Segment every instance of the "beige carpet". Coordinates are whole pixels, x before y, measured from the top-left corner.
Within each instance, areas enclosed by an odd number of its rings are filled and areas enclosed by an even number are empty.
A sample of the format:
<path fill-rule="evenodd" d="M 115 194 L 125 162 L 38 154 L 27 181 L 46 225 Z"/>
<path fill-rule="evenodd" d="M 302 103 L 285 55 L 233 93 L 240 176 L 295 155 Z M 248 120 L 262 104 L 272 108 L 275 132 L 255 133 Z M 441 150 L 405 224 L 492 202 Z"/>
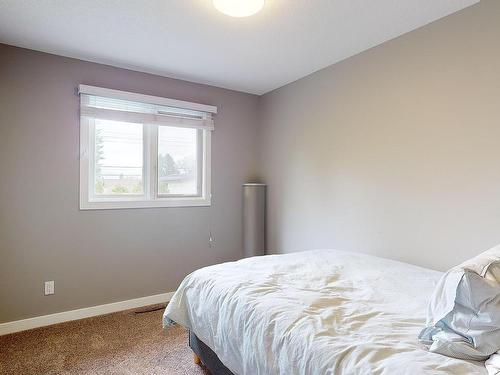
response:
<path fill-rule="evenodd" d="M 193 355 L 187 343 L 187 333 L 183 328 L 176 326 L 163 330 L 161 320 L 163 310 L 138 314 L 133 311 L 129 311 L 76 321 L 3 336 L 0 336 L 0 374 L 26 375 L 31 374 L 151 374 L 189 374 L 210 375 L 204 368 L 193 363 Z"/>

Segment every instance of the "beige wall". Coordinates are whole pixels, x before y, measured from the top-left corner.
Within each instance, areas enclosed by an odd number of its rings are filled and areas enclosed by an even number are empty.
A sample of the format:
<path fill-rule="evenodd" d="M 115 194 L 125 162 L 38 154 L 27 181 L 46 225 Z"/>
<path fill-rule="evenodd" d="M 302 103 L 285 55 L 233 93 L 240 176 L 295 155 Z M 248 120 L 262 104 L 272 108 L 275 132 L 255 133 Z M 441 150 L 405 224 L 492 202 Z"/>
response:
<path fill-rule="evenodd" d="M 258 97 L 216 88 L 0 45 L 0 235 L 0 322 L 8 321 L 171 291 L 175 289 L 186 274 L 202 266 L 240 258 L 242 251 L 241 216 L 241 184 L 251 178 L 256 169 L 256 134 Z M 215 105 L 219 108 L 212 143 L 213 207 L 92 211 L 79 211 L 78 195 L 79 177 L 79 100 L 75 89 L 81 83 Z M 43 297 L 43 280 L 55 280 L 56 295 Z M 214 248 L 207 247 L 210 225 L 217 243 Z"/>
<path fill-rule="evenodd" d="M 333 248 L 373 253 L 438 269 L 444 269 L 500 241 L 500 0 L 483 0 L 479 4 L 325 69 L 263 96 L 261 100 L 261 161 L 264 179 L 268 184 L 268 246 L 276 252 L 285 252 L 315 248 Z"/>

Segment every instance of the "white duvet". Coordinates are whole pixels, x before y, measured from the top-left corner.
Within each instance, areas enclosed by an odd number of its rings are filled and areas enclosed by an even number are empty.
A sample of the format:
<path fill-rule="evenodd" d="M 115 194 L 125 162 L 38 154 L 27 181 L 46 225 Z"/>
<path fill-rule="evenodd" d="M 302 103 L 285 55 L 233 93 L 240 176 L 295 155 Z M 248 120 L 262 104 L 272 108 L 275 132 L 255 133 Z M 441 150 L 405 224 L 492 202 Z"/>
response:
<path fill-rule="evenodd" d="M 425 324 L 426 304 L 441 273 L 407 264 L 361 254 L 324 250 L 251 258 L 204 268 L 194 272 L 185 278 L 166 309 L 164 316 L 166 326 L 173 320 L 191 330 L 216 353 L 222 362 L 235 374 L 243 375 L 302 374 L 439 374 L 470 375 L 487 373 L 483 363 L 455 359 L 429 352 L 419 344 L 417 336 Z"/>

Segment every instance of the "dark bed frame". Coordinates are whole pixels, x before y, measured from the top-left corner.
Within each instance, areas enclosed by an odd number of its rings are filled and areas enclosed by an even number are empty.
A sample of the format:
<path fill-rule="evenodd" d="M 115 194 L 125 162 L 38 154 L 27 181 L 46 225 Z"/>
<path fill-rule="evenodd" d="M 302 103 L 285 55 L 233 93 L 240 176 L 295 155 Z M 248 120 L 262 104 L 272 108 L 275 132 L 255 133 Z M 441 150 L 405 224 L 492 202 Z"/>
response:
<path fill-rule="evenodd" d="M 189 346 L 193 351 L 195 355 L 195 363 L 200 364 L 200 361 L 209 370 L 212 375 L 234 375 L 220 360 L 215 352 L 214 352 L 203 342 L 191 331 L 189 331 Z"/>

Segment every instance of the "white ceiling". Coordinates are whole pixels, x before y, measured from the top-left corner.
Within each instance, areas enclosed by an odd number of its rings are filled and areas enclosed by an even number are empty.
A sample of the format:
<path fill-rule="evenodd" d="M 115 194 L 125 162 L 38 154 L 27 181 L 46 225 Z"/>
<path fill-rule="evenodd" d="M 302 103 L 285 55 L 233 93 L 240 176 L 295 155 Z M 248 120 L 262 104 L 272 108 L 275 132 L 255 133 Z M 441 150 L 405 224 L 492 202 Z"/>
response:
<path fill-rule="evenodd" d="M 18 46 L 86 60 L 258 94 L 263 94 L 355 54 L 379 44 L 478 2 L 480 0 L 268 0 L 262 12 L 249 18 L 230 18 L 216 11 L 209 0 L 0 0 L 0 42 Z"/>

